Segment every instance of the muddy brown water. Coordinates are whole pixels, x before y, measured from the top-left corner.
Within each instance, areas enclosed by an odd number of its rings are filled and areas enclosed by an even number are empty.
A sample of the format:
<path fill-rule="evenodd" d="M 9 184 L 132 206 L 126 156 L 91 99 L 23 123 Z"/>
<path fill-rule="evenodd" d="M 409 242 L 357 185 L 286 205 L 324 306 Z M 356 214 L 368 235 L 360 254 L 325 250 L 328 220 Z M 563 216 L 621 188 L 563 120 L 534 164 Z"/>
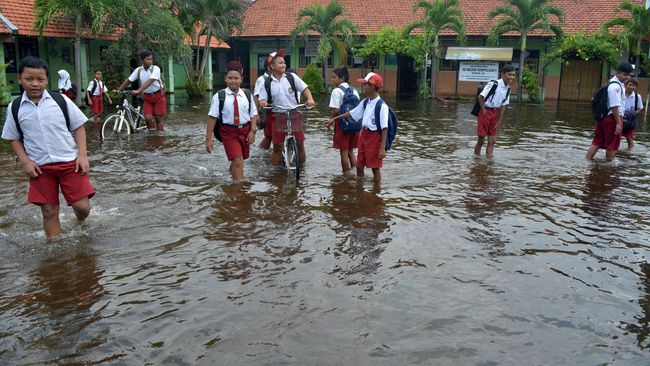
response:
<path fill-rule="evenodd" d="M 318 122 L 326 115 L 324 104 L 309 113 L 307 132 L 308 162 L 299 186 L 281 169 L 269 168 L 269 153 L 254 147 L 245 168 L 247 183 L 233 184 L 221 146 L 210 156 L 203 149 L 206 103 L 191 103 L 175 99 L 165 135 L 137 134 L 116 142 L 100 143 L 98 127 L 87 124 L 93 183 L 98 192 L 87 225 L 78 226 L 69 207 L 62 210 L 63 239 L 59 243 L 45 244 L 38 210 L 25 202 L 27 184 L 5 142 L 0 147 L 0 365 L 352 365 L 648 365 L 650 357 L 650 266 L 648 262 L 650 242 L 650 137 L 646 126 L 639 127 L 635 150 L 621 152 L 615 163 L 605 163 L 602 151 L 594 163 L 583 159 L 594 129 L 586 105 L 514 106 L 508 110 L 493 159 L 472 157 L 475 123 L 468 103 L 390 101 L 401 120 L 400 133 L 385 161 L 381 188 L 373 187 L 370 176 L 362 181 L 341 175 L 337 151 L 330 148 L 332 138 Z"/>

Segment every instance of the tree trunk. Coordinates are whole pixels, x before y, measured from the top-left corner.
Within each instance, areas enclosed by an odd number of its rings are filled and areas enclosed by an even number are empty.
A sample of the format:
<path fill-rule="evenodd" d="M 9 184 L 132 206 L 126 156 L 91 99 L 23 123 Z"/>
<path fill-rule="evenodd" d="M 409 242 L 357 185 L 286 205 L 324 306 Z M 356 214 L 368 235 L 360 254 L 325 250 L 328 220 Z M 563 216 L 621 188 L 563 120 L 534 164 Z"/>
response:
<path fill-rule="evenodd" d="M 199 73 L 197 79 L 199 81 L 203 80 L 205 75 L 204 74 L 207 61 L 208 57 L 208 52 L 212 52 L 209 46 L 210 44 L 210 40 L 212 35 L 210 30 L 209 28 L 206 36 L 206 40 L 205 44 L 203 57 L 199 68 Z"/>
<path fill-rule="evenodd" d="M 425 53 L 425 57 L 424 61 L 422 77 L 422 85 L 421 89 L 423 94 L 422 93 L 422 98 L 426 98 L 427 80 L 426 75 L 427 77 L 427 68 L 428 58 L 428 54 Z"/>
<path fill-rule="evenodd" d="M 436 55 L 437 47 L 437 42 L 434 42 L 434 45 L 432 49 L 431 66 L 431 91 L 430 89 L 432 99 L 435 99 L 436 74 L 436 70 L 437 54 Z"/>
<path fill-rule="evenodd" d="M 322 63 L 322 68 L 324 92 L 325 91 L 327 90 L 327 59 L 325 59 Z"/>
<path fill-rule="evenodd" d="M 518 103 L 522 103 L 523 93 L 523 78 L 525 61 L 526 43 L 526 33 L 522 32 L 521 38 L 520 57 L 519 63 L 519 67 L 520 73 L 519 71 L 518 86 Z"/>
<path fill-rule="evenodd" d="M 76 75 L 77 95 L 75 101 L 76 105 L 81 105 L 81 91 L 86 89 L 82 87 L 81 81 L 82 80 L 81 69 L 81 54 L 80 50 L 81 44 L 80 34 L 81 26 L 81 14 L 77 14 L 75 17 L 75 28 L 76 32 L 75 35 L 74 53 L 75 71 Z"/>

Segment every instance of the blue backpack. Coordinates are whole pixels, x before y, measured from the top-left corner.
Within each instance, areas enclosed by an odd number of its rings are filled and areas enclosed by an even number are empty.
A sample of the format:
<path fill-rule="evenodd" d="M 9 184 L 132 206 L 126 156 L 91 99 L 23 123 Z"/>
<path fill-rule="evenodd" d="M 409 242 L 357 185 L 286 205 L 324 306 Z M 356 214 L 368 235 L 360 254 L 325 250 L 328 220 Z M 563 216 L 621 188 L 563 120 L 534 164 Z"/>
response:
<path fill-rule="evenodd" d="M 359 96 L 355 95 L 354 90 L 350 87 L 346 88 L 342 86 L 338 86 L 339 89 L 343 90 L 344 94 L 342 100 L 341 106 L 339 108 L 339 115 L 349 112 L 357 106 L 360 102 Z M 349 118 L 343 118 L 339 120 L 341 129 L 345 133 L 355 133 L 361 131 L 361 121 L 356 121 L 351 117 Z"/>
<path fill-rule="evenodd" d="M 392 108 L 388 107 L 389 111 L 388 120 L 387 136 L 385 148 L 386 151 L 390 150 L 394 139 L 397 133 L 398 121 L 396 114 Z M 380 116 L 381 106 L 385 103 L 383 99 L 380 98 L 375 105 L 375 116 L 374 121 L 377 127 L 377 131 L 381 133 L 382 130 L 380 124 Z M 363 100 L 364 105 L 364 109 L 366 108 L 369 100 L 367 98 Z"/>

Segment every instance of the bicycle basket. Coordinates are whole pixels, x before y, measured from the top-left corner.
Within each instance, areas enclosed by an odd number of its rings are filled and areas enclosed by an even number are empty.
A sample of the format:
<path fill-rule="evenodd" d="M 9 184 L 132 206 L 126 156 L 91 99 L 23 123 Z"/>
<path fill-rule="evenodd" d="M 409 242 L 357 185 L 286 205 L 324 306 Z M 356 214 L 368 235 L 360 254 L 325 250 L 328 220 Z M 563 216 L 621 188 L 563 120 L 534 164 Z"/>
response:
<path fill-rule="evenodd" d="M 291 131 L 293 132 L 304 131 L 304 117 L 302 113 L 298 111 L 290 111 L 291 119 Z M 276 130 L 282 132 L 287 132 L 287 113 L 274 113 L 274 122 Z"/>

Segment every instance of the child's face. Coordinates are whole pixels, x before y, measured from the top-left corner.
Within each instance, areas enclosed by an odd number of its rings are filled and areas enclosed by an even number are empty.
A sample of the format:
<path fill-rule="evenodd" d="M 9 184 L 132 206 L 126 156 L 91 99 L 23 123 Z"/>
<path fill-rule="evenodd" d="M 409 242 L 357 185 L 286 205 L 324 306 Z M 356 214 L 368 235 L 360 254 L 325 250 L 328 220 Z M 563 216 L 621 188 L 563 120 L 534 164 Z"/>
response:
<path fill-rule="evenodd" d="M 375 88 L 371 84 L 367 83 L 363 85 L 363 93 L 365 96 L 369 96 L 373 94 L 375 92 Z"/>
<path fill-rule="evenodd" d="M 95 77 L 97 80 L 101 80 L 102 78 L 102 72 L 100 71 L 96 71 L 95 73 Z"/>
<path fill-rule="evenodd" d="M 143 63 L 144 68 L 148 69 L 153 63 L 153 59 L 152 55 L 149 55 L 142 60 L 142 65 Z"/>
<path fill-rule="evenodd" d="M 23 88 L 27 94 L 28 98 L 33 99 L 39 99 L 42 95 L 48 84 L 48 76 L 45 70 L 40 68 L 37 69 L 25 67 L 23 71 L 18 78 L 20 84 Z"/>
<path fill-rule="evenodd" d="M 281 57 L 276 57 L 271 64 L 271 69 L 273 72 L 280 73 L 284 73 L 286 70 L 286 64 L 284 58 L 280 56 Z"/>
<path fill-rule="evenodd" d="M 344 80 L 343 78 L 339 78 L 335 73 L 331 73 L 331 80 L 332 84 L 337 85 L 338 85 L 344 82 Z"/>
<path fill-rule="evenodd" d="M 236 91 L 240 86 L 242 81 L 242 77 L 240 73 L 237 71 L 232 70 L 227 73 L 225 77 L 225 81 L 230 90 Z"/>
<path fill-rule="evenodd" d="M 514 71 L 509 71 L 511 72 L 504 73 L 502 77 L 506 85 L 509 85 L 513 83 L 516 78 L 516 72 Z"/>
<path fill-rule="evenodd" d="M 628 94 L 630 94 L 637 89 L 637 87 L 634 83 L 630 82 L 628 82 L 625 86 L 627 95 Z"/>

